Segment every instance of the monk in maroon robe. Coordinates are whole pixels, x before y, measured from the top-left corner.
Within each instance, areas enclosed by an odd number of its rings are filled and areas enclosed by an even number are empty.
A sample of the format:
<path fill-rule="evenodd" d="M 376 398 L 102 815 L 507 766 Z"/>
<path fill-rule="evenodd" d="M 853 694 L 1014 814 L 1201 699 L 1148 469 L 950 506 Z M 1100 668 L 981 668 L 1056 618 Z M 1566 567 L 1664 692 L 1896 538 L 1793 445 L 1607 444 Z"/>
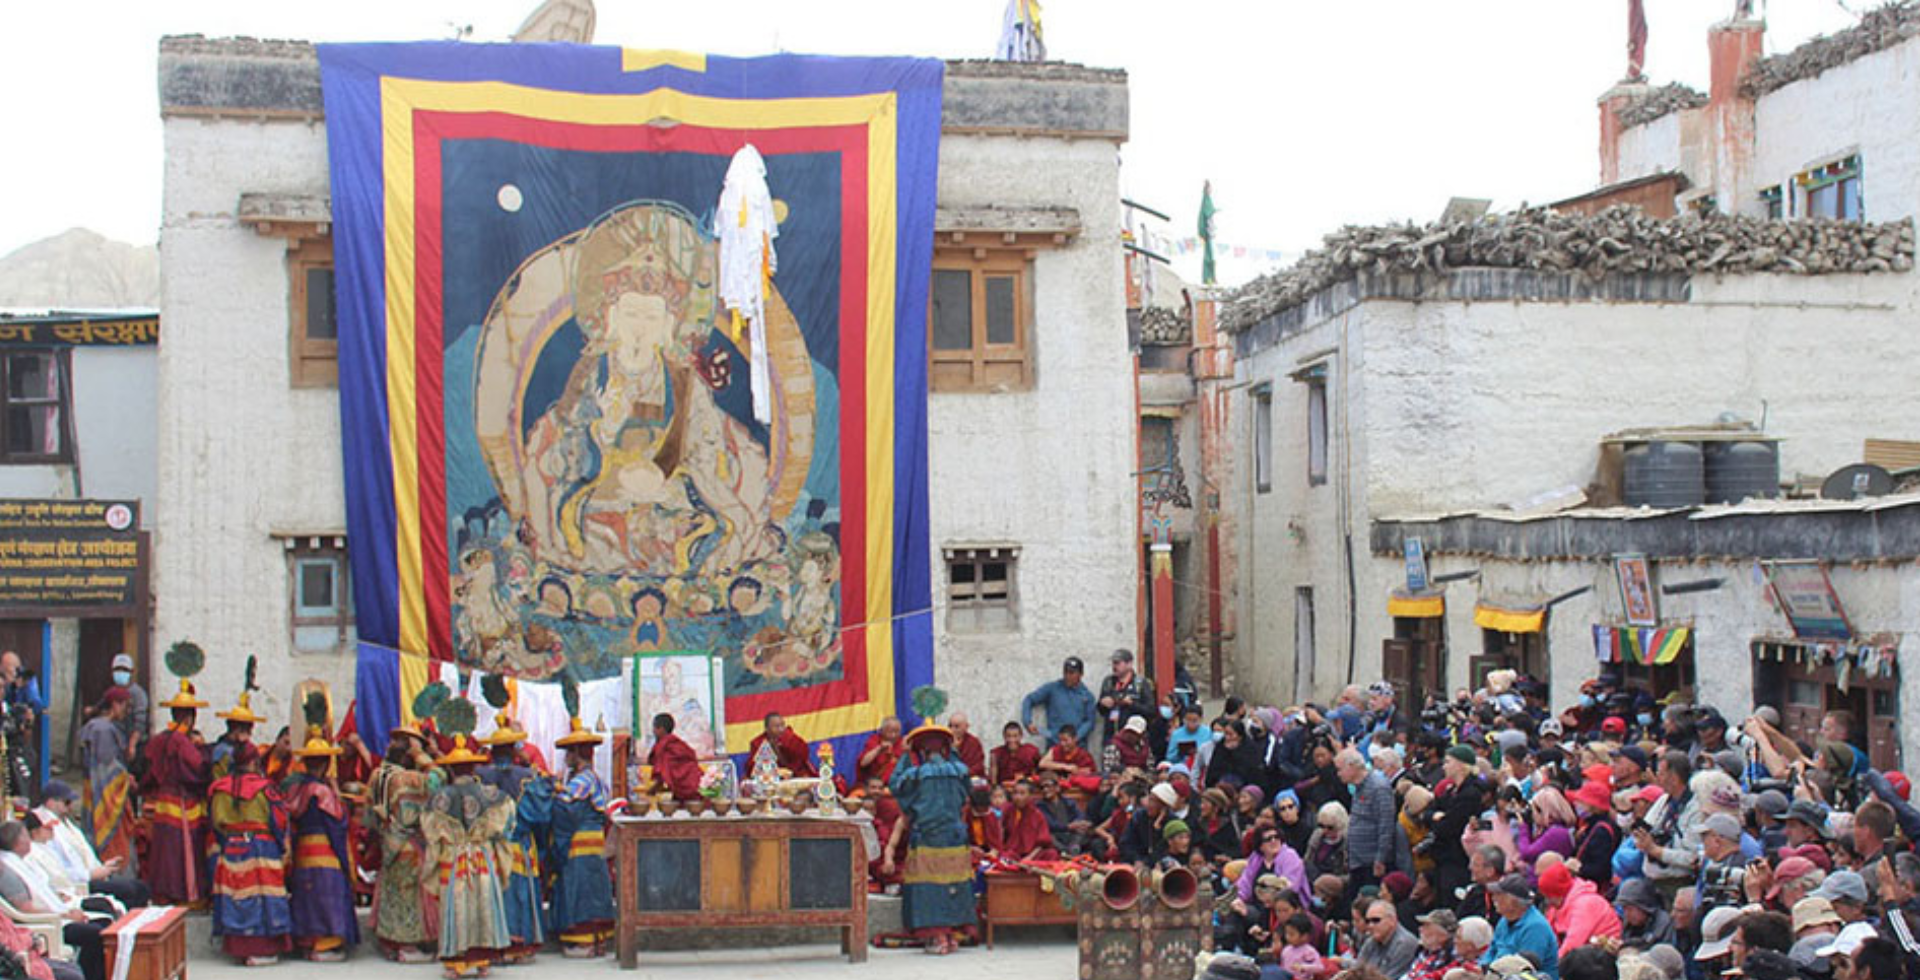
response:
<path fill-rule="evenodd" d="M 1008 722 L 1003 731 L 1004 744 L 992 750 L 992 780 L 1003 785 L 1013 784 L 1037 773 L 1041 754 L 1036 747 L 1024 742 L 1024 729 L 1018 722 Z"/>
<path fill-rule="evenodd" d="M 808 742 L 790 728 L 780 713 L 770 713 L 765 717 L 763 733 L 755 736 L 750 743 L 747 755 L 748 760 L 757 758 L 762 745 L 772 743 L 777 767 L 786 771 L 791 778 L 812 778 L 819 775 L 811 760 Z"/>
<path fill-rule="evenodd" d="M 970 721 L 964 713 L 955 712 L 950 717 L 948 725 L 954 736 L 954 756 L 967 766 L 969 777 L 985 780 L 987 776 L 987 755 L 981 740 L 970 732 Z"/>
<path fill-rule="evenodd" d="M 877 776 L 883 780 L 889 780 L 896 765 L 904 755 L 905 745 L 902 735 L 902 724 L 897 717 L 889 716 L 883 720 L 881 728 L 867 739 L 857 760 L 856 773 L 861 784 L 865 783 L 867 779 Z"/>
<path fill-rule="evenodd" d="M 1024 779 L 1013 784 L 1011 795 L 1011 805 L 1001 817 L 1001 853 L 1006 858 L 1020 861 L 1043 860 L 1057 860 L 1059 856 L 1044 814 L 1034 804 L 1034 789 L 1031 781 Z"/>
<path fill-rule="evenodd" d="M 662 713 L 656 715 L 652 721 L 655 743 L 649 753 L 648 763 L 652 771 L 651 791 L 667 790 L 676 801 L 687 801 L 699 798 L 702 772 L 695 752 L 689 744 L 674 734 L 675 721 L 670 714 Z"/>

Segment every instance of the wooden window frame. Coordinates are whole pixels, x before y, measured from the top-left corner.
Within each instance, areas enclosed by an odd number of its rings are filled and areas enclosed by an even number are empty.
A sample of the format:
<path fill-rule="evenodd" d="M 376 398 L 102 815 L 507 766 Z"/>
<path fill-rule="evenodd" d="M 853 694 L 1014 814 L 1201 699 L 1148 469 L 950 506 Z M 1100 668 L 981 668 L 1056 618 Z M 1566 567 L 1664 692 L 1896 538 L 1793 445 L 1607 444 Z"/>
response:
<path fill-rule="evenodd" d="M 322 268 L 332 271 L 334 264 L 330 236 L 323 235 L 289 242 L 287 257 L 289 284 L 289 351 L 291 370 L 291 386 L 295 388 L 325 388 L 338 386 L 338 340 L 309 337 L 307 331 L 308 272 Z M 338 325 L 336 305 L 336 335 Z"/>
<path fill-rule="evenodd" d="M 0 465 L 59 465 L 72 463 L 75 457 L 71 365 L 71 349 L 62 347 L 36 347 L 0 350 Z M 59 448 L 55 453 L 32 452 L 11 453 L 11 409 L 15 407 L 54 407 L 58 414 Z M 56 394 L 51 398 L 12 397 L 11 370 L 15 357 L 50 357 L 56 376 Z"/>
<path fill-rule="evenodd" d="M 1008 545 L 964 545 L 943 548 L 946 582 L 947 628 L 949 632 L 968 633 L 997 633 L 1018 632 L 1020 627 L 1019 570 L 1020 548 Z M 1005 597 L 989 598 L 982 596 L 983 568 L 989 564 L 1005 564 Z M 1001 610 L 1006 613 L 1006 623 L 999 625 L 982 625 L 980 612 Z M 953 569 L 959 565 L 972 565 L 975 572 L 970 583 L 956 582 Z"/>
<path fill-rule="evenodd" d="M 934 345 L 933 298 L 929 291 L 928 324 L 929 387 L 931 392 L 999 392 L 1032 390 L 1034 379 L 1032 349 L 1034 290 L 1033 260 L 1030 250 L 972 246 L 964 248 L 936 247 L 932 270 L 968 272 L 971 290 L 971 346 L 965 350 L 938 350 Z M 1014 318 L 1015 338 L 1012 344 L 990 344 L 987 339 L 986 280 L 1000 275 L 1014 278 Z M 1018 370 L 1013 381 L 989 379 L 990 372 L 1010 365 Z M 965 379 L 954 377 L 955 366 L 966 365 Z"/>
<path fill-rule="evenodd" d="M 337 538 L 325 537 L 288 539 L 285 546 L 287 574 L 288 634 L 289 647 L 297 654 L 317 654 L 338 653 L 348 648 L 355 622 L 351 582 L 351 570 L 347 549 Z M 304 615 L 301 594 L 301 570 L 304 565 L 321 560 L 332 562 L 336 604 L 334 613 L 327 615 Z M 331 649 L 303 646 L 300 641 L 301 630 L 326 628 L 336 631 Z"/>

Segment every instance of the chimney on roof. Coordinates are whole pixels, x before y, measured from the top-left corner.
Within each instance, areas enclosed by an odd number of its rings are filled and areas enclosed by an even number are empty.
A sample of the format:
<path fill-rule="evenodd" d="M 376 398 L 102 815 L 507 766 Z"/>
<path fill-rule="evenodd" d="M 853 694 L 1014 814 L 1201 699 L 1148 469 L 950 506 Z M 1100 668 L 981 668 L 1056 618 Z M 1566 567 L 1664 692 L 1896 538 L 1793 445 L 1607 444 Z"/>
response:
<path fill-rule="evenodd" d="M 1619 140 L 1626 127 L 1620 119 L 1620 113 L 1636 99 L 1648 93 L 1652 89 L 1642 80 L 1624 80 L 1617 83 L 1598 99 L 1600 129 L 1599 134 L 1600 176 L 1599 186 L 1609 186 L 1620 181 L 1621 177 Z"/>
<path fill-rule="evenodd" d="M 1710 80 L 1708 115 L 1714 152 L 1713 189 L 1718 210 L 1736 214 L 1748 191 L 1747 180 L 1754 149 L 1755 103 L 1741 94 L 1741 83 L 1763 52 L 1765 22 L 1751 17 L 1751 3 L 1738 4 L 1734 18 L 1709 28 Z"/>

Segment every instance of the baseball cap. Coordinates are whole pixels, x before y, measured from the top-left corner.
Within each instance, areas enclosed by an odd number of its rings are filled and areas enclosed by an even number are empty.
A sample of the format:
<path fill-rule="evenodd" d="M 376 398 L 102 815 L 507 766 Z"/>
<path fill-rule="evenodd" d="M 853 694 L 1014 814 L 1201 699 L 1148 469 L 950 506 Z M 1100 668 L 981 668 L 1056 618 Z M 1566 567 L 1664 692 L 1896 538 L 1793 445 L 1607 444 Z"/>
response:
<path fill-rule="evenodd" d="M 1626 732 L 1626 723 L 1624 719 L 1617 716 L 1609 716 L 1603 720 L 1601 727 L 1603 733 L 1612 736 L 1623 736 Z"/>
<path fill-rule="evenodd" d="M 1064 659 L 1063 670 L 1084 673 L 1084 664 L 1081 658 L 1074 656 L 1070 656 Z"/>
<path fill-rule="evenodd" d="M 1844 927 L 1833 941 L 1815 950 L 1814 955 L 1821 957 L 1836 955 L 1853 956 L 1865 941 L 1879 936 L 1876 930 L 1871 924 L 1864 922 L 1855 922 Z"/>
<path fill-rule="evenodd" d="M 124 653 L 120 653 L 115 655 L 112 659 L 110 669 L 117 670 L 123 669 L 130 671 L 134 669 L 134 661 L 131 655 Z"/>
<path fill-rule="evenodd" d="M 1456 932 L 1460 924 L 1459 920 L 1453 910 L 1442 908 L 1416 917 L 1416 921 L 1421 924 L 1433 924 L 1451 933 Z"/>
<path fill-rule="evenodd" d="M 1709 912 L 1702 923 L 1701 930 L 1703 941 L 1693 955 L 1698 960 L 1712 959 L 1728 954 L 1735 931 L 1735 923 L 1744 912 L 1739 908 L 1731 906 L 1718 906 Z"/>
<path fill-rule="evenodd" d="M 1716 709 L 1708 708 L 1696 715 L 1695 722 L 1696 729 L 1715 728 L 1725 731 L 1729 725 L 1726 720 Z"/>
<path fill-rule="evenodd" d="M 1850 870 L 1840 870 L 1828 875 L 1820 887 L 1809 894 L 1832 901 L 1844 901 L 1857 905 L 1867 905 L 1869 894 L 1862 875 Z"/>
<path fill-rule="evenodd" d="M 58 779 L 50 780 L 44 785 L 42 793 L 44 799 L 48 800 L 69 802 L 79 799 L 76 790 L 69 784 Z"/>
<path fill-rule="evenodd" d="M 1649 785 L 1643 787 L 1631 797 L 1635 801 L 1656 802 L 1664 796 L 1664 792 L 1656 785 Z"/>
<path fill-rule="evenodd" d="M 1790 802 L 1784 793 L 1776 789 L 1768 789 L 1752 797 L 1753 809 L 1763 815 L 1776 820 L 1782 818 L 1790 806 Z"/>
<path fill-rule="evenodd" d="M 1650 947 L 1641 954 L 1644 960 L 1655 965 L 1671 980 L 1677 980 L 1684 975 L 1686 964 L 1684 958 L 1672 944 L 1662 943 Z"/>
<path fill-rule="evenodd" d="M 1911 783 L 1904 773 L 1897 771 L 1890 771 L 1885 773 L 1886 780 L 1897 796 L 1903 801 L 1909 801 L 1911 794 Z"/>
<path fill-rule="evenodd" d="M 1764 896 L 1770 902 L 1777 898 L 1782 888 L 1782 883 L 1795 880 L 1819 869 L 1809 860 L 1799 856 L 1782 858 L 1773 870 L 1773 883 Z"/>
<path fill-rule="evenodd" d="M 1732 842 L 1738 843 L 1742 836 L 1742 828 L 1737 818 L 1725 813 L 1716 813 L 1707 818 L 1702 825 L 1702 832 L 1714 834 Z"/>
<path fill-rule="evenodd" d="M 1560 737 L 1564 735 L 1564 729 L 1562 724 L 1558 719 L 1548 718 L 1540 723 L 1538 727 L 1538 734 L 1541 738 L 1552 737 Z"/>
<path fill-rule="evenodd" d="M 1489 886 L 1487 890 L 1491 893 L 1500 893 L 1529 902 L 1535 900 L 1535 892 L 1525 874 L 1516 872 L 1504 876 Z"/>
<path fill-rule="evenodd" d="M 1650 760 L 1646 750 L 1637 745 L 1624 745 L 1612 750 L 1615 757 L 1627 759 L 1643 770 L 1649 768 Z"/>
<path fill-rule="evenodd" d="M 1138 715 L 1134 715 L 1128 719 L 1124 726 L 1126 730 L 1131 731 L 1137 734 L 1144 734 L 1147 729 L 1147 723 L 1144 717 Z"/>
<path fill-rule="evenodd" d="M 1804 858 L 1823 872 L 1832 872 L 1832 857 L 1822 845 L 1811 843 L 1793 847 L 1782 847 L 1774 855 L 1781 858 L 1799 856 Z"/>
<path fill-rule="evenodd" d="M 1392 683 L 1384 680 L 1374 682 L 1367 687 L 1367 693 L 1372 696 L 1387 697 L 1395 697 L 1395 690 Z"/>
<path fill-rule="evenodd" d="M 1772 706 L 1764 705 L 1756 709 L 1753 716 L 1765 722 L 1772 727 L 1779 728 L 1781 724 L 1781 720 L 1778 710 Z"/>
<path fill-rule="evenodd" d="M 1134 660 L 1134 654 L 1129 650 L 1122 648 L 1115 650 L 1111 656 L 1111 662 L 1116 663 L 1132 663 Z"/>
<path fill-rule="evenodd" d="M 1822 925 L 1844 925 L 1843 921 L 1833 909 L 1830 902 L 1824 898 L 1810 896 L 1801 899 L 1792 907 L 1792 928 L 1795 933 L 1807 928 Z"/>

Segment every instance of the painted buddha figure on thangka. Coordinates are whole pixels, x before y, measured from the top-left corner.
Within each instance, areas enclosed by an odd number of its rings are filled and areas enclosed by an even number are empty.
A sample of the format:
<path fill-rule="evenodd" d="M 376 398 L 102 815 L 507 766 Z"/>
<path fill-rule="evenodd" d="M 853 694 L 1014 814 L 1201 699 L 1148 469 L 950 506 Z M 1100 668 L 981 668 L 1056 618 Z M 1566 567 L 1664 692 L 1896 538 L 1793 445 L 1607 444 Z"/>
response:
<path fill-rule="evenodd" d="M 715 299 L 716 243 L 692 215 L 672 203 L 642 202 L 620 206 L 528 257 L 496 295 L 472 351 L 471 438 L 479 458 L 468 473 L 450 459 L 449 513 L 463 513 L 452 585 L 456 645 L 461 661 L 484 669 L 544 678 L 563 668 L 586 678 L 618 671 L 619 654 L 674 649 L 709 650 L 730 657 L 729 694 L 778 689 L 838 676 L 838 440 L 815 438 L 836 428 L 838 386 L 777 290 L 768 296 L 766 331 L 775 392 L 771 423 L 754 419 L 744 352 L 722 325 L 728 318 Z"/>

